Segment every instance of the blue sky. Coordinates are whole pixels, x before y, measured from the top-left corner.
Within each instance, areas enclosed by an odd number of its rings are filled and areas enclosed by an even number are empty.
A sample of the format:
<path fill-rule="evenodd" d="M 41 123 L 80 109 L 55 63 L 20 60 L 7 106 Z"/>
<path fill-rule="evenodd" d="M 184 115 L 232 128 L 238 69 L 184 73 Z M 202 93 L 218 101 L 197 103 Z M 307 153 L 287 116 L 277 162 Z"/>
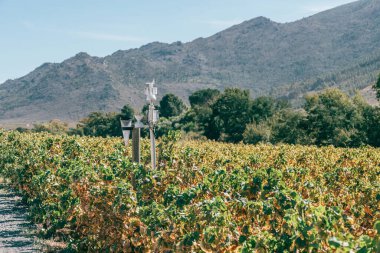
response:
<path fill-rule="evenodd" d="M 94 56 L 104 56 L 112 53 L 120 49 L 124 50 L 137 47 L 153 41 L 168 42 L 180 41 L 185 42 L 191 41 L 199 37 L 206 37 L 240 22 L 259 16 L 264 16 L 278 22 L 290 22 L 346 3 L 353 2 L 353 0 L 248 0 L 111 0 L 0 0 L 0 84 L 6 80 L 20 77 L 28 73 L 45 62 L 60 62 L 80 52 L 86 52 Z"/>

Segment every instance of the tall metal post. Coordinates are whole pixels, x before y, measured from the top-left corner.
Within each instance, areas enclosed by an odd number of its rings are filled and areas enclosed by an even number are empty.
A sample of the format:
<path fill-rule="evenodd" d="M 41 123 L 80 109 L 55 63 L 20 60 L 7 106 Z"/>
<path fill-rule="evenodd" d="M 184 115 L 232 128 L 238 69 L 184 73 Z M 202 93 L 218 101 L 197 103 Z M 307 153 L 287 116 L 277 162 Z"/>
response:
<path fill-rule="evenodd" d="M 153 121 L 150 120 L 150 121 L 149 122 L 150 137 L 151 145 L 151 157 L 152 169 L 155 169 L 156 167 L 156 151 L 155 146 L 156 148 L 155 141 L 154 130 L 154 126 Z M 149 107 L 149 114 L 154 113 L 155 109 L 154 105 L 150 104 Z M 149 117 L 149 119 L 151 119 L 153 117 Z"/>
<path fill-rule="evenodd" d="M 152 169 L 156 169 L 156 154 L 154 130 L 154 126 L 157 122 L 158 118 L 158 112 L 155 108 L 154 103 L 157 99 L 157 89 L 158 88 L 154 87 L 155 82 L 154 79 L 152 83 L 147 83 L 148 87 L 145 90 L 145 94 L 147 97 L 147 101 L 150 101 L 148 115 L 149 128 L 150 132 L 151 150 L 151 157 Z"/>

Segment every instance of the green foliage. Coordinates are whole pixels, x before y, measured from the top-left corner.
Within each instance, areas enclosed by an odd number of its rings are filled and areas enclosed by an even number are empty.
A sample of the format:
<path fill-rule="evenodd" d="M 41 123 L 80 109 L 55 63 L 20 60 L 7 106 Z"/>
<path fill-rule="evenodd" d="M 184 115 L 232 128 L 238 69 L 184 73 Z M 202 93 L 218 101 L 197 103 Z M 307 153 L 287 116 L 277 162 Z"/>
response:
<path fill-rule="evenodd" d="M 118 113 L 111 113 L 95 112 L 91 113 L 85 118 L 80 121 L 76 128 L 69 131 L 69 134 L 76 135 L 94 136 L 103 137 L 111 136 L 115 137 L 118 136 L 122 136 L 120 120 L 121 119 L 125 120 L 134 118 L 134 112 L 133 108 L 128 105 L 126 105 L 121 109 L 121 113 L 117 114 Z"/>
<path fill-rule="evenodd" d="M 261 97 L 251 100 L 248 91 L 233 88 L 227 89 L 222 93 L 211 89 L 200 90 L 196 92 L 189 98 L 192 102 L 192 107 L 184 113 L 178 114 L 184 110 L 183 102 L 177 97 L 171 94 L 166 95 L 162 100 L 160 111 L 164 112 L 156 127 L 155 136 L 160 137 L 165 136 L 172 130 L 179 130 L 187 133 L 188 138 L 194 138 L 198 139 L 203 136 L 210 139 L 231 142 L 238 142 L 242 140 L 246 143 L 255 144 L 261 142 L 299 144 L 324 146 L 331 145 L 342 147 L 357 147 L 365 145 L 380 146 L 380 117 L 379 108 L 370 106 L 358 92 L 352 99 L 338 89 L 330 89 L 307 97 L 303 109 L 296 109 L 290 108 L 288 102 L 267 97 Z M 91 114 L 80 122 L 76 129 L 70 129 L 69 134 L 97 136 L 121 136 L 120 119 L 128 119 L 133 118 L 134 110 L 126 104 L 120 114 L 95 112 Z M 51 122 L 48 124 L 36 126 L 35 131 L 47 131 L 53 133 L 60 133 L 65 131 L 55 123 Z M 149 133 L 143 129 L 141 137 L 146 137 Z M 144 106 L 142 114 L 146 114 L 148 107 Z M 178 116 L 164 117 L 173 114 Z"/>
<path fill-rule="evenodd" d="M 243 134 L 243 137 L 244 143 L 251 144 L 256 144 L 260 142 L 266 143 L 270 142 L 271 134 L 271 127 L 267 124 L 263 123 L 259 123 L 259 124 L 254 123 L 252 124 L 248 124 Z"/>
<path fill-rule="evenodd" d="M 378 218 L 378 202 L 380 198 L 379 172 L 380 154 L 378 149 L 367 147 L 358 149 L 289 145 L 238 145 L 206 141 L 179 142 L 180 136 L 178 132 L 171 132 L 159 140 L 159 170 L 149 170 L 149 140 L 142 140 L 142 165 L 131 163 L 130 147 L 125 147 L 119 138 L 96 138 L 53 135 L 46 133 L 23 133 L 0 131 L 0 174 L 25 200 L 29 207 L 31 218 L 42 226 L 42 233 L 45 237 L 63 240 L 72 252 L 335 252 L 378 252 L 380 248 L 380 224 Z"/>
<path fill-rule="evenodd" d="M 127 104 L 128 105 L 123 106 L 122 110 L 121 108 L 120 118 L 124 120 L 126 120 L 133 119 L 134 117 L 134 110 L 131 106 Z"/>
<path fill-rule="evenodd" d="M 211 139 L 219 139 L 221 131 L 217 127 L 213 118 L 213 114 L 212 105 L 221 93 L 217 90 L 209 89 L 205 89 L 197 91 L 190 96 L 189 99 L 192 106 L 181 118 L 178 123 L 179 123 L 181 129 L 187 133 L 191 132 L 197 135 L 202 135 L 206 136 Z"/>
<path fill-rule="evenodd" d="M 18 127 L 14 130 L 21 133 L 23 133 L 30 132 L 30 129 L 22 127 Z"/>
<path fill-rule="evenodd" d="M 287 109 L 283 110 L 276 114 L 272 127 L 272 131 L 271 142 L 276 143 L 301 144 L 309 144 L 310 142 L 309 136 L 308 136 L 306 131 L 308 124 L 307 120 L 306 115 L 303 111 Z"/>
<path fill-rule="evenodd" d="M 288 102 L 267 97 L 261 97 L 251 100 L 248 92 L 238 89 L 228 89 L 223 93 L 218 95 L 215 100 L 209 100 L 206 104 L 195 103 L 176 125 L 173 120 L 172 127 L 177 126 L 173 129 L 181 129 L 186 132 L 196 132 L 205 136 L 210 139 L 232 142 L 242 141 L 253 144 L 260 142 L 318 145 L 330 145 L 348 147 L 356 147 L 368 144 L 379 147 L 379 108 L 369 106 L 358 92 L 352 99 L 338 89 L 329 89 L 317 94 L 306 97 L 306 102 L 302 109 L 297 109 L 290 108 Z M 207 90 L 202 90 L 192 98 L 196 101 L 201 100 L 203 94 L 207 94 Z"/>
<path fill-rule="evenodd" d="M 78 129 L 82 129 L 84 135 L 89 136 L 93 136 L 106 137 L 110 135 L 110 128 L 111 130 L 117 115 L 115 113 L 111 113 L 93 112 L 88 115 L 88 117 L 81 120 L 77 127 Z"/>
<path fill-rule="evenodd" d="M 308 133 L 314 144 L 321 145 L 350 146 L 358 146 L 366 142 L 357 136 L 361 134 L 359 129 L 362 124 L 364 119 L 361 110 L 352 101 L 348 96 L 339 90 L 335 89 L 329 89 L 320 94 L 307 97 L 305 106 L 304 108 L 307 113 Z"/>
<path fill-rule="evenodd" d="M 212 104 L 215 99 L 220 95 L 220 91 L 215 89 L 201 89 L 203 90 L 199 90 L 193 93 L 189 96 L 189 99 L 191 107 L 200 106 L 206 106 Z"/>
<path fill-rule="evenodd" d="M 63 134 L 67 132 L 68 130 L 68 124 L 59 120 L 52 120 L 48 122 L 40 124 L 34 124 L 32 131 L 35 132 L 47 132 L 55 134 Z"/>
<path fill-rule="evenodd" d="M 376 83 L 373 87 L 375 89 L 377 97 L 379 100 L 380 102 L 380 73 L 378 79 Z"/>
<path fill-rule="evenodd" d="M 160 112 L 160 116 L 168 118 L 171 117 L 180 115 L 186 108 L 186 107 L 183 102 L 180 98 L 173 94 L 166 94 L 162 99 L 160 102 L 160 106 L 159 108 Z"/>
<path fill-rule="evenodd" d="M 133 120 L 134 118 L 134 109 L 128 104 L 122 107 L 120 114 L 116 114 L 111 120 L 109 129 L 108 130 L 108 136 L 114 136 L 114 137 L 118 136 L 122 136 L 122 133 L 120 120 Z"/>
<path fill-rule="evenodd" d="M 364 110 L 364 114 L 365 122 L 364 124 L 367 137 L 368 141 L 368 144 L 376 147 L 380 147 L 380 108 L 378 107 L 366 107 Z"/>
<path fill-rule="evenodd" d="M 156 137 L 160 137 L 168 135 L 170 131 L 173 131 L 178 130 L 176 126 L 178 125 L 177 119 L 171 118 L 170 120 L 166 118 L 161 118 L 157 124 L 155 128 L 155 135 Z"/>
<path fill-rule="evenodd" d="M 263 121 L 265 121 L 271 118 L 276 112 L 289 106 L 286 102 L 282 101 L 276 101 L 274 98 L 270 97 L 261 97 L 254 99 L 251 104 L 251 117 L 254 122 L 259 123 Z"/>
<path fill-rule="evenodd" d="M 181 133 L 178 131 L 169 131 L 168 134 L 162 137 L 160 142 L 158 146 L 159 152 L 158 156 L 161 164 L 165 161 L 167 161 L 170 165 L 173 161 L 174 157 L 174 148 L 175 144 L 179 141 L 181 137 Z"/>
<path fill-rule="evenodd" d="M 225 90 L 223 94 L 219 96 L 217 100 L 211 105 L 212 111 L 212 121 L 211 128 L 216 127 L 216 129 L 213 129 L 214 132 L 224 134 L 224 135 L 220 137 L 224 140 L 234 142 L 240 142 L 243 138 L 243 133 L 246 126 L 250 121 L 249 117 L 250 115 L 250 99 L 248 90 L 242 90 L 235 88 L 230 88 Z"/>

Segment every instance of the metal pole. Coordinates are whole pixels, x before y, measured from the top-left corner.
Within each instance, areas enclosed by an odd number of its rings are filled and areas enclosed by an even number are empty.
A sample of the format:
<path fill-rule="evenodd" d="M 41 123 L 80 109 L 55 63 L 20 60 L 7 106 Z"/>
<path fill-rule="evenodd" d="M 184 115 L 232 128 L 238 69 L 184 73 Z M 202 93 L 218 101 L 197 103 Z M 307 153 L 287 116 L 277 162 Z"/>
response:
<path fill-rule="evenodd" d="M 147 83 L 148 87 L 145 89 L 145 93 L 147 96 L 147 101 L 149 101 L 148 121 L 149 125 L 150 134 L 151 146 L 151 159 L 152 169 L 155 170 L 156 168 L 156 154 L 155 141 L 154 130 L 154 126 L 157 122 L 158 118 L 158 113 L 155 109 L 154 103 L 157 99 L 157 89 L 158 88 L 154 87 L 155 82 L 154 79 L 152 83 Z"/>
<path fill-rule="evenodd" d="M 140 128 L 134 128 L 132 131 L 132 158 L 133 162 L 140 163 Z"/>
<path fill-rule="evenodd" d="M 155 140 L 154 131 L 155 113 L 155 108 L 153 103 L 152 100 L 149 106 L 149 114 L 148 118 L 149 122 L 150 138 L 151 142 L 151 161 L 153 171 L 155 168 L 156 170 L 156 157 Z"/>
<path fill-rule="evenodd" d="M 155 139 L 153 127 L 150 127 L 150 132 L 151 148 L 151 157 L 152 169 L 155 170 L 156 168 L 156 154 L 155 143 Z"/>

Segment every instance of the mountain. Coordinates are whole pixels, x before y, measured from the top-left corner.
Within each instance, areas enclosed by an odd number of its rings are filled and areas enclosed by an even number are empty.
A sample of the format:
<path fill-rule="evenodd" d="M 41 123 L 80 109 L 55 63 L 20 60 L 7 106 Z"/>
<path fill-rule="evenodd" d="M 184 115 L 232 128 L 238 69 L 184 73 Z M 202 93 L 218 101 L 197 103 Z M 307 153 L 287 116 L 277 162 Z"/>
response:
<path fill-rule="evenodd" d="M 7 121 L 47 120 L 53 118 L 75 121 L 93 111 L 118 111 L 126 102 L 140 109 L 144 101 L 143 90 L 146 82 L 155 78 L 158 84 L 160 95 L 171 92 L 186 98 L 194 90 L 208 87 L 221 89 L 232 86 L 251 90 L 252 96 L 271 95 L 298 100 L 304 93 L 334 86 L 350 91 L 354 89 L 363 89 L 367 91 L 380 71 L 380 0 L 362 0 L 348 4 L 290 23 L 276 23 L 265 17 L 260 17 L 241 23 L 207 38 L 200 38 L 188 43 L 177 42 L 170 44 L 154 42 L 136 49 L 120 50 L 106 57 L 93 57 L 85 53 L 81 53 L 58 64 L 45 63 L 27 75 L 18 79 L 5 81 L 0 87 L 0 120 Z"/>

